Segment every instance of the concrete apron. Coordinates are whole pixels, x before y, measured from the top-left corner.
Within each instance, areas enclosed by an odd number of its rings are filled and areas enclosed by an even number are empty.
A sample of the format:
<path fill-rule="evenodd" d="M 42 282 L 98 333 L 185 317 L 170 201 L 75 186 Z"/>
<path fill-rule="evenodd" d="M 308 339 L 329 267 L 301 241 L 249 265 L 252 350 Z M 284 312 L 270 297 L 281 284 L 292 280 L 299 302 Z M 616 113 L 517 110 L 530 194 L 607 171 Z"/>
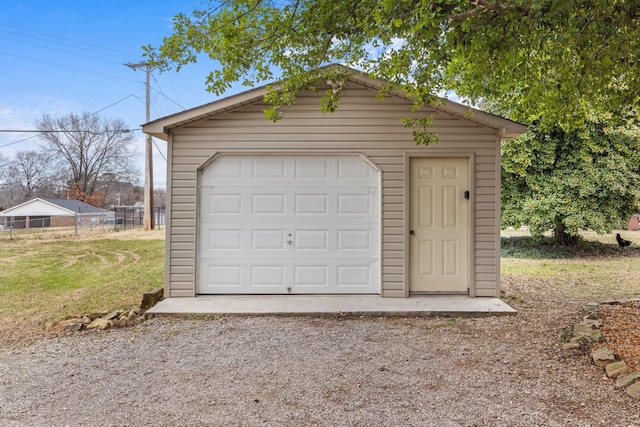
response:
<path fill-rule="evenodd" d="M 333 295 L 329 296 L 317 295 L 258 295 L 228 296 L 201 296 L 193 298 L 172 298 L 164 299 L 146 312 L 155 316 L 188 315 L 294 316 L 329 316 L 333 315 L 348 316 L 422 316 L 473 317 L 500 315 L 514 315 L 518 312 L 498 298 L 435 295 L 414 296 L 407 298 L 384 298 L 377 295 Z"/>

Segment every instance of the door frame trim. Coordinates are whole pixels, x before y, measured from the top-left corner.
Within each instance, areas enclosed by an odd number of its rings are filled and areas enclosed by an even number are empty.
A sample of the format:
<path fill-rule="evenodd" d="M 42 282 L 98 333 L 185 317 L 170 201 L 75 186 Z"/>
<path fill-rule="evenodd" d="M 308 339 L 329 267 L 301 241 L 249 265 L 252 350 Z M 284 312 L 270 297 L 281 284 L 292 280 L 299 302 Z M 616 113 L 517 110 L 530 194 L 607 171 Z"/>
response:
<path fill-rule="evenodd" d="M 403 286 L 404 290 L 404 297 L 410 297 L 410 262 L 411 258 L 410 253 L 410 243 L 408 238 L 410 226 L 411 180 L 411 160 L 414 158 L 454 158 L 467 159 L 468 184 L 470 193 L 468 208 L 468 241 L 467 256 L 468 294 L 471 298 L 476 296 L 475 275 L 475 219 L 475 154 L 467 151 L 445 150 L 434 152 L 404 152 L 404 180 L 405 196 L 404 205 L 403 250 L 405 255 L 403 264 L 404 280 Z"/>

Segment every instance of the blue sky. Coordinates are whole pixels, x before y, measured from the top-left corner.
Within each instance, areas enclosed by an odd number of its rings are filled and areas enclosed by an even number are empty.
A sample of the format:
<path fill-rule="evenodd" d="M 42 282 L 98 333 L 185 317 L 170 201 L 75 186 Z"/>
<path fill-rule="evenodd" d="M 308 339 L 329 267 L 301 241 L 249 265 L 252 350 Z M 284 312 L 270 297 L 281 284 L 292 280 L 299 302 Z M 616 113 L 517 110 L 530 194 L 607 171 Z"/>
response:
<path fill-rule="evenodd" d="M 142 68 L 135 71 L 122 64 L 142 62 L 142 45 L 160 46 L 163 38 L 171 34 L 171 20 L 178 12 L 188 13 L 202 4 L 202 0 L 131 0 L 127 1 L 85 0 L 13 0 L 1 2 L 0 15 L 0 130 L 33 130 L 36 122 L 45 113 L 57 118 L 69 113 L 99 112 L 100 116 L 111 119 L 121 119 L 132 128 L 139 128 L 145 121 L 145 72 Z M 206 91 L 205 77 L 215 64 L 205 58 L 197 64 L 186 66 L 179 72 L 153 73 L 151 81 L 151 120 L 216 100 L 216 96 Z M 37 149 L 37 140 L 32 133 L 12 133 L 0 132 L 0 153 L 12 157 L 16 151 Z M 165 141 L 155 139 L 154 166 L 154 183 L 156 187 L 164 187 L 166 182 Z M 144 134 L 137 130 L 134 135 L 140 168 L 143 172 Z M 242 91 L 241 86 L 228 91 L 225 96 Z"/>

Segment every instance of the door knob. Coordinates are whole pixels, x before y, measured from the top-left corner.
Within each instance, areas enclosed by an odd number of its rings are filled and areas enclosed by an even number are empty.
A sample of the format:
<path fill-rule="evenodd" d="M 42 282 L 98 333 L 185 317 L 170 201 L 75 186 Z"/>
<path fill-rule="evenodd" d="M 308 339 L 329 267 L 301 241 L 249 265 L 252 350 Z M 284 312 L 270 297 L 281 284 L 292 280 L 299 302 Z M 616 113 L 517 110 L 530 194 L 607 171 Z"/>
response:
<path fill-rule="evenodd" d="M 415 232 L 412 228 L 409 232 L 410 235 L 414 235 L 415 233 Z"/>

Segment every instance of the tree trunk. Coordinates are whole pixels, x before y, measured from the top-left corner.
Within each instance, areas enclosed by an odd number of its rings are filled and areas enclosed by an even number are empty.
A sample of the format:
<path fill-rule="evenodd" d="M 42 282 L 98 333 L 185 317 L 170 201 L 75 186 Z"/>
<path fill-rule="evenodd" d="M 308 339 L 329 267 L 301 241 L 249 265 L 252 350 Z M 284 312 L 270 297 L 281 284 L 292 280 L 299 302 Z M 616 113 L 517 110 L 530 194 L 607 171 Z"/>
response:
<path fill-rule="evenodd" d="M 573 246 L 577 245 L 578 241 L 578 237 L 570 235 L 566 232 L 566 227 L 562 221 L 563 220 L 556 218 L 556 224 L 554 232 L 554 240 L 561 245 L 566 246 Z"/>

